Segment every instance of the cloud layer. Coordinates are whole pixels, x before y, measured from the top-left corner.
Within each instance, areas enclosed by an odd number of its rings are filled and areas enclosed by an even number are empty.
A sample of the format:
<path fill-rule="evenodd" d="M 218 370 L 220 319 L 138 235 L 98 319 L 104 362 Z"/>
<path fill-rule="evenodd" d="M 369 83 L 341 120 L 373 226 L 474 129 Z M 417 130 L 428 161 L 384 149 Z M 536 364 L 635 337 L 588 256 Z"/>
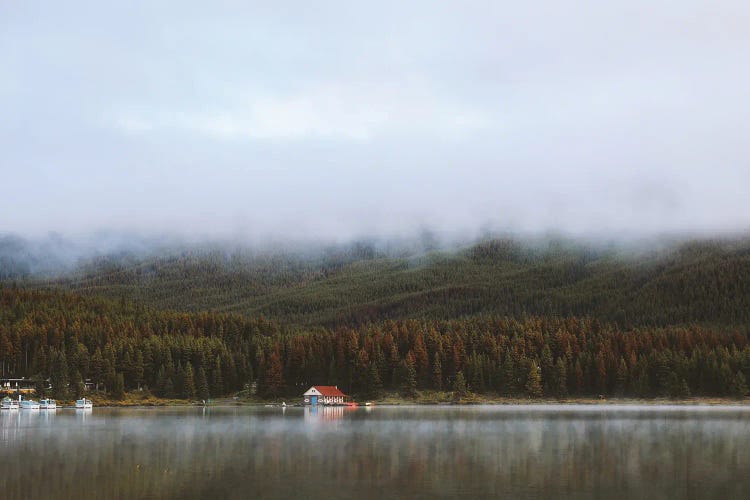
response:
<path fill-rule="evenodd" d="M 426 226 L 453 232 L 499 229 L 600 234 L 746 230 L 750 225 L 750 151 L 745 120 L 750 114 L 750 67 L 744 62 L 750 49 L 750 6 L 745 2 L 662 1 L 642 4 L 617 0 L 610 2 L 408 2 L 379 2 L 366 6 L 342 2 L 288 2 L 276 9 L 253 3 L 132 2 L 122 7 L 96 3 L 5 2 L 0 8 L 0 230 L 34 235 L 48 231 L 79 232 L 107 229 L 252 237 L 345 238 L 367 234 L 405 234 Z"/>

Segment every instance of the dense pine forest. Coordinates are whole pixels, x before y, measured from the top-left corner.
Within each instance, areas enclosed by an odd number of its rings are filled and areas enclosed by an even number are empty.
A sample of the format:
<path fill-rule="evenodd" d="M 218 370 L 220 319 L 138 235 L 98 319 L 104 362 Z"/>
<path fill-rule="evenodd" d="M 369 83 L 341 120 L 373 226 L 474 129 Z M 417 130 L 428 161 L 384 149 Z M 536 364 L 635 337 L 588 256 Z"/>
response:
<path fill-rule="evenodd" d="M 376 398 L 388 391 L 411 397 L 423 390 L 450 391 L 459 396 L 472 392 L 513 397 L 620 396 L 635 397 L 746 396 L 750 374 L 749 253 L 741 247 L 704 246 L 684 248 L 654 262 L 613 265 L 594 259 L 590 269 L 581 255 L 574 266 L 567 255 L 548 263 L 548 255 L 509 258 L 505 242 L 477 246 L 456 257 L 427 256 L 422 264 L 351 262 L 327 278 L 298 271 L 285 286 L 291 293 L 314 282 L 306 308 L 326 310 L 326 301 L 350 291 L 349 314 L 333 324 L 323 321 L 314 326 L 293 320 L 313 318 L 283 300 L 268 308 L 278 315 L 224 313 L 215 311 L 188 312 L 163 309 L 160 299 L 146 300 L 159 284 L 173 293 L 179 284 L 161 278 L 159 266 L 153 268 L 154 282 L 133 298 L 113 292 L 117 279 L 138 274 L 134 269 L 93 275 L 64 290 L 59 281 L 40 290 L 39 283 L 5 283 L 0 291 L 0 364 L 3 376 L 33 378 L 40 393 L 49 392 L 61 399 L 82 393 L 84 379 L 117 399 L 126 391 L 142 390 L 166 398 L 205 399 L 248 391 L 264 398 L 296 396 L 311 384 L 335 384 L 361 398 Z M 389 283 L 391 295 L 413 294 L 432 283 L 447 282 L 475 271 L 475 288 L 430 289 L 390 310 L 373 303 L 371 316 L 358 314 L 363 308 L 361 295 Z M 205 265 L 201 274 L 207 285 L 231 273 Z M 165 268 L 184 270 L 184 285 L 200 280 L 181 262 Z M 505 272 L 518 277 L 493 287 L 492 279 Z M 97 280 L 106 287 L 98 295 L 90 285 Z M 482 276 L 487 267 L 498 267 L 498 274 Z M 379 266 L 395 266 L 390 275 Z M 182 292 L 200 296 L 200 288 Z M 140 290 L 137 280 L 128 291 Z M 327 283 L 332 296 L 321 291 Z M 315 303 L 313 290 L 322 292 Z M 231 291 L 236 282 L 223 283 Z"/>
<path fill-rule="evenodd" d="M 512 241 L 495 239 L 459 251 L 393 256 L 363 245 L 311 257 L 206 251 L 159 257 L 111 256 L 90 260 L 54 277 L 12 272 L 7 263 L 0 298 L 0 366 L 3 377 L 24 377 L 34 380 L 39 392 L 63 398 L 80 394 L 87 380 L 98 390 L 117 398 L 127 391 L 142 391 L 164 398 L 206 399 L 241 393 L 266 398 L 297 396 L 311 384 L 334 384 L 361 398 L 377 398 L 389 392 L 412 398 L 422 391 L 452 391 L 456 398 L 474 393 L 511 397 L 631 397 L 746 396 L 750 372 L 750 244 L 742 242 L 696 242 L 637 257 L 558 244 L 532 248 Z"/>

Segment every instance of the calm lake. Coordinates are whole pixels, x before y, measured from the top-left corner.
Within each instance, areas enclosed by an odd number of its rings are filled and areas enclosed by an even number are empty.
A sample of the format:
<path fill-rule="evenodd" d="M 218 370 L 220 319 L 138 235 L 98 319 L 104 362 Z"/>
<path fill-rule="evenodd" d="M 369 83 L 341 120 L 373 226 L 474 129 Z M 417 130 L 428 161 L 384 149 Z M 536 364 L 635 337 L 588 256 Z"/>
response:
<path fill-rule="evenodd" d="M 60 410 L 55 413 L 25 410 L 0 412 L 0 497 L 6 499 L 66 498 L 470 498 L 493 497 L 532 498 L 750 498 L 750 407 L 592 406 L 577 405 L 551 406 L 525 406 L 318 408 L 265 408 L 235 407 L 193 408 Z"/>

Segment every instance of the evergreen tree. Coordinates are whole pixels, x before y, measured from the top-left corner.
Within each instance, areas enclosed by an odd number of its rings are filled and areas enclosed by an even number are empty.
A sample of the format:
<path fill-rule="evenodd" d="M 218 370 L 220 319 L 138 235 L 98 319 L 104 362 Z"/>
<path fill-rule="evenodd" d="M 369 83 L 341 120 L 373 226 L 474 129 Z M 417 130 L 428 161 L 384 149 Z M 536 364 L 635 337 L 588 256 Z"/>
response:
<path fill-rule="evenodd" d="M 383 388 L 382 382 L 376 364 L 371 364 L 368 370 L 368 390 L 367 392 L 371 398 L 376 399 L 380 398 L 382 396 Z"/>
<path fill-rule="evenodd" d="M 541 354 L 541 373 L 543 384 L 543 392 L 548 395 L 556 393 L 556 381 L 555 366 L 552 354 L 549 345 L 545 343 L 544 347 Z"/>
<path fill-rule="evenodd" d="M 111 393 L 113 398 L 119 400 L 123 399 L 124 395 L 125 386 L 124 385 L 124 376 L 122 372 L 118 372 L 115 377 L 114 382 L 113 388 Z"/>
<path fill-rule="evenodd" d="M 515 395 L 517 390 L 516 369 L 514 361 L 510 351 L 506 352 L 506 353 L 502 368 L 502 378 L 504 386 L 502 390 L 503 394 L 509 397 Z"/>
<path fill-rule="evenodd" d="M 554 390 L 555 394 L 558 398 L 562 398 L 567 396 L 567 369 L 566 364 L 563 358 L 558 358 L 555 364 L 555 371 Z"/>
<path fill-rule="evenodd" d="M 220 357 L 217 355 L 215 359 L 214 366 L 212 372 L 211 389 L 210 393 L 217 397 L 224 394 L 224 385 L 222 371 L 222 365 Z M 280 368 L 280 361 L 277 356 L 277 360 L 279 364 L 279 370 Z"/>
<path fill-rule="evenodd" d="M 543 392 L 541 370 L 537 364 L 532 361 L 529 365 L 529 369 L 525 386 L 526 392 L 529 397 L 537 397 L 541 396 Z"/>
<path fill-rule="evenodd" d="M 156 394 L 160 396 L 165 397 L 165 392 L 166 388 L 165 386 L 167 379 L 164 366 L 160 366 L 156 376 L 156 383 L 155 388 Z"/>
<path fill-rule="evenodd" d="M 580 359 L 576 359 L 574 366 L 573 372 L 574 393 L 579 395 L 584 393 L 585 384 L 584 373 L 581 364 Z"/>
<path fill-rule="evenodd" d="M 248 361 L 246 376 L 248 387 L 252 386 L 252 385 L 255 380 L 255 376 L 252 363 Z"/>
<path fill-rule="evenodd" d="M 616 381 L 615 391 L 617 395 L 624 395 L 626 390 L 628 378 L 628 369 L 625 360 L 621 357 L 619 361 L 617 370 L 616 375 L 617 380 Z"/>
<path fill-rule="evenodd" d="M 137 351 L 135 363 L 132 371 L 133 379 L 133 383 L 134 387 L 140 390 L 144 380 L 144 356 L 142 351 Z"/>
<path fill-rule="evenodd" d="M 435 351 L 434 357 L 432 373 L 432 385 L 434 389 L 438 391 L 442 391 L 442 376 L 443 378 L 442 370 L 442 366 L 439 354 Z"/>
<path fill-rule="evenodd" d="M 141 384 L 150 386 L 155 384 L 157 370 L 154 364 L 153 354 L 149 344 L 147 344 L 138 352 L 142 353 L 143 365 L 143 372 Z"/>
<path fill-rule="evenodd" d="M 415 338 L 413 345 L 412 353 L 413 355 L 418 385 L 422 387 L 426 387 L 429 381 L 430 376 L 429 369 L 429 358 L 422 334 L 420 331 Z"/>
<path fill-rule="evenodd" d="M 163 393 L 163 397 L 168 398 L 172 398 L 176 397 L 174 384 L 170 376 L 165 378 Z"/>
<path fill-rule="evenodd" d="M 84 381 L 79 371 L 75 371 L 70 382 L 69 386 L 72 392 L 72 396 L 73 396 L 77 399 L 83 396 L 84 388 L 85 388 Z"/>
<path fill-rule="evenodd" d="M 185 398 L 186 391 L 186 387 L 185 370 L 181 362 L 178 362 L 175 371 L 173 379 L 174 389 L 175 396 L 179 398 Z"/>
<path fill-rule="evenodd" d="M 96 389 L 98 390 L 99 386 L 103 381 L 105 370 L 104 361 L 100 347 L 99 349 L 98 347 L 92 357 L 90 365 L 91 377 Z"/>
<path fill-rule="evenodd" d="M 687 398 L 691 396 L 691 393 L 688 385 L 686 379 L 682 378 L 679 383 L 677 396 L 681 398 Z"/>
<path fill-rule="evenodd" d="M 33 380 L 36 395 L 41 398 L 45 397 L 47 392 L 47 385 L 44 377 L 37 373 L 31 380 Z"/>
<path fill-rule="evenodd" d="M 182 395 L 183 399 L 194 399 L 196 394 L 196 388 L 194 378 L 194 373 L 191 362 L 187 362 L 184 369 L 183 380 L 184 380 L 183 391 Z"/>
<path fill-rule="evenodd" d="M 126 388 L 132 389 L 131 383 L 133 382 L 134 378 L 134 366 L 133 357 L 131 354 L 132 349 L 126 349 L 122 361 L 120 368 L 123 374 L 125 380 L 127 381 Z"/>
<path fill-rule="evenodd" d="M 400 365 L 399 386 L 401 394 L 407 397 L 416 397 L 417 393 L 417 373 L 413 357 L 410 352 Z"/>
<path fill-rule="evenodd" d="M 202 365 L 197 371 L 195 384 L 197 397 L 202 400 L 206 401 L 210 399 L 209 387 L 205 371 Z"/>
<path fill-rule="evenodd" d="M 266 397 L 275 397 L 281 394 L 283 387 L 283 369 L 278 351 L 274 351 L 269 358 L 268 366 L 265 373 L 265 377 L 263 385 L 263 392 Z"/>
<path fill-rule="evenodd" d="M 55 351 L 53 354 L 52 369 L 50 375 L 50 383 L 52 387 L 52 394 L 57 399 L 66 399 L 68 396 L 68 388 L 69 382 L 67 361 L 64 351 Z"/>
<path fill-rule="evenodd" d="M 467 386 L 465 377 L 463 371 L 459 371 L 456 375 L 453 384 L 453 397 L 457 400 L 467 396 L 469 392 Z"/>
<path fill-rule="evenodd" d="M 746 379 L 744 375 L 741 371 L 737 371 L 733 380 L 730 387 L 730 392 L 734 398 L 742 399 L 747 396 L 748 392 L 748 387 Z"/>

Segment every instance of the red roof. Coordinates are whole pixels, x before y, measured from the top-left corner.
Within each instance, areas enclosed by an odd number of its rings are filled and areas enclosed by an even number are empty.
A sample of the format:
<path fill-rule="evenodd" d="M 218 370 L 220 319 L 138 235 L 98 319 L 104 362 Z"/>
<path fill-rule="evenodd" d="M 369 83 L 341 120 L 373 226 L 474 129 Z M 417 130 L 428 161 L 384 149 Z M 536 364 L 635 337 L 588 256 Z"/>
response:
<path fill-rule="evenodd" d="M 319 391 L 322 396 L 332 397 L 339 396 L 346 397 L 346 395 L 339 390 L 336 386 L 312 386 Z"/>

